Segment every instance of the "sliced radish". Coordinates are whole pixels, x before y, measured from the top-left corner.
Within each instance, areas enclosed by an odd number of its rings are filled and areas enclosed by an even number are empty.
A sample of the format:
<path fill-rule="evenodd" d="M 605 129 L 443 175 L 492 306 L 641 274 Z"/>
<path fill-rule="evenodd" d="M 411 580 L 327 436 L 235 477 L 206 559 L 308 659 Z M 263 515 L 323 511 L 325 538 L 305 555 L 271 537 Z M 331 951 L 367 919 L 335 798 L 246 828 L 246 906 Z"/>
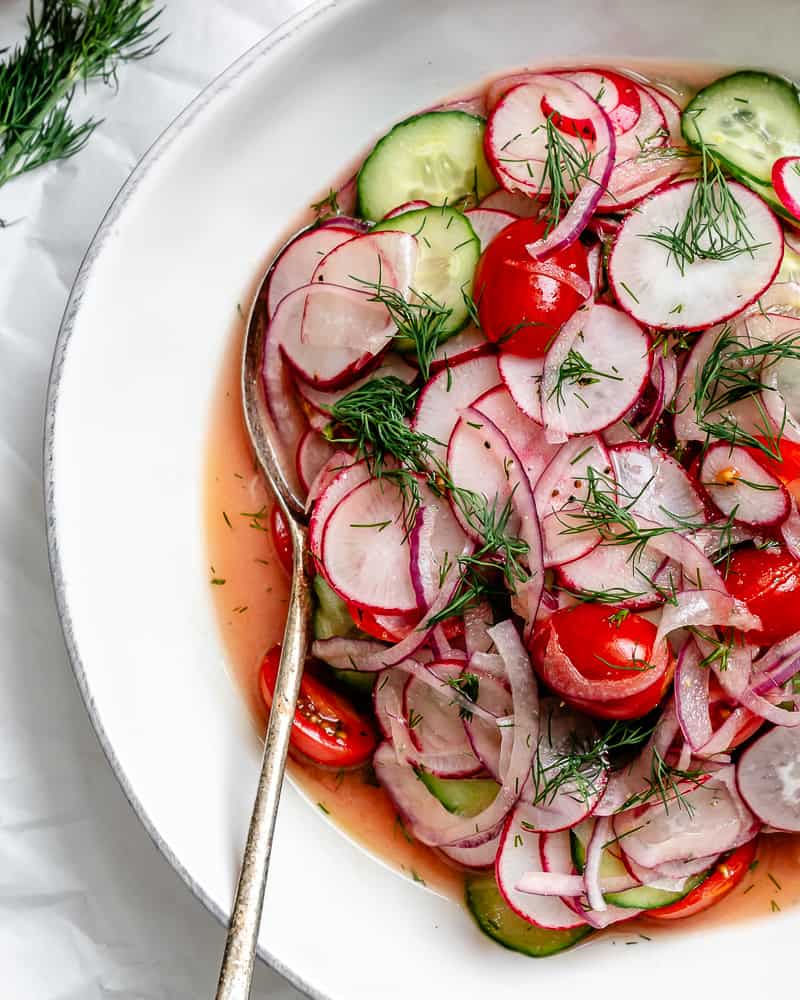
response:
<path fill-rule="evenodd" d="M 448 756 L 453 762 L 446 770 L 436 769 L 435 773 L 443 777 L 458 778 L 471 776 L 480 772 L 483 766 L 474 753 L 462 723 L 460 705 L 453 699 L 453 689 L 447 685 L 449 681 L 457 679 L 463 673 L 463 664 L 433 663 L 426 668 L 442 680 L 439 688 L 414 676 L 410 677 L 405 688 L 403 703 L 405 716 L 409 723 L 411 741 L 415 748 L 423 754 Z"/>
<path fill-rule="evenodd" d="M 474 359 L 480 356 L 491 353 L 492 345 L 478 328 L 471 324 L 463 330 L 446 340 L 438 346 L 431 362 L 431 372 L 436 373 L 470 359 Z"/>
<path fill-rule="evenodd" d="M 781 343 L 786 347 L 785 354 L 766 358 L 761 368 L 761 380 L 765 387 L 761 394 L 764 406 L 776 428 L 782 429 L 782 436 L 800 443 L 800 355 L 800 320 L 795 316 L 783 316 L 776 313 L 768 313 L 766 318 L 762 316 L 754 317 L 747 325 L 753 337 L 753 327 L 758 324 L 758 340 Z"/>
<path fill-rule="evenodd" d="M 772 184 L 779 199 L 786 210 L 797 219 L 800 220 L 800 156 L 788 156 L 778 159 L 774 164 L 772 170 Z"/>
<path fill-rule="evenodd" d="M 619 136 L 636 126 L 642 111 L 639 89 L 632 79 L 606 69 L 580 69 L 578 70 L 560 70 L 556 72 L 559 77 L 570 80 L 578 85 L 590 95 L 607 113 L 615 134 Z M 558 106 L 551 107 L 545 98 L 543 110 L 548 114 L 556 113 L 555 124 L 560 130 L 573 135 L 580 135 L 588 139 L 595 138 L 589 119 L 572 119 L 561 115 Z"/>
<path fill-rule="evenodd" d="M 336 451 L 336 447 L 315 430 L 310 429 L 303 436 L 298 446 L 296 457 L 296 463 L 298 478 L 306 494 L 320 472 Z"/>
<path fill-rule="evenodd" d="M 720 442 L 707 449 L 701 467 L 701 482 L 714 503 L 724 515 L 732 517 L 737 522 L 752 526 L 774 526 L 786 520 L 791 510 L 790 498 L 785 486 L 763 466 L 744 448 Z"/>
<path fill-rule="evenodd" d="M 748 806 L 762 822 L 778 830 L 800 832 L 800 729 L 778 726 L 763 735 L 744 751 L 737 766 L 737 779 L 739 791 Z"/>
<path fill-rule="evenodd" d="M 441 462 L 445 461 L 447 444 L 463 409 L 500 382 L 497 364 L 495 357 L 488 356 L 468 360 L 448 367 L 432 377 L 421 391 L 412 423 L 415 430 L 432 438 L 431 451 Z"/>
<path fill-rule="evenodd" d="M 288 294 L 309 283 L 318 264 L 331 250 L 353 238 L 352 229 L 332 225 L 325 227 L 319 227 L 304 231 L 295 237 L 277 257 L 271 268 L 267 301 L 267 311 L 269 318 L 273 315 L 280 301 Z"/>
<path fill-rule="evenodd" d="M 390 210 L 384 217 L 384 221 L 403 214 L 407 212 L 429 207 L 429 202 L 422 200 L 413 200 L 404 203 Z"/>
<path fill-rule="evenodd" d="M 620 165 L 633 158 L 642 156 L 643 149 L 652 151 L 666 145 L 668 134 L 666 120 L 657 101 L 648 91 L 633 84 L 636 89 L 640 107 L 640 113 L 633 125 L 622 134 L 617 135 L 615 163 Z M 612 171 L 611 180 L 612 185 L 614 175 Z"/>
<path fill-rule="evenodd" d="M 504 385 L 500 385 L 483 394 L 471 407 L 491 420 L 508 439 L 524 468 L 531 486 L 535 487 L 541 475 L 559 449 L 560 445 L 547 442 L 543 425 L 529 418 L 516 404 Z"/>
<path fill-rule="evenodd" d="M 665 595 L 658 589 L 658 575 L 666 561 L 663 556 L 649 548 L 642 550 L 634 544 L 626 545 L 600 544 L 583 557 L 558 567 L 559 581 L 570 591 L 580 594 L 604 593 L 609 595 L 617 606 L 632 609 L 648 608 L 661 603 Z"/>
<path fill-rule="evenodd" d="M 284 298 L 269 327 L 265 349 L 265 378 L 269 377 L 277 349 L 298 376 L 319 388 L 337 388 L 353 380 L 366 368 L 375 363 L 378 356 L 386 347 L 393 328 L 385 307 L 379 303 L 370 301 L 366 294 L 344 287 L 326 284 L 306 285 Z M 350 330 L 346 346 L 332 346 L 340 340 L 343 325 Z M 313 325 L 313 337 L 304 338 L 303 333 L 308 330 L 309 315 Z"/>
<path fill-rule="evenodd" d="M 500 375 L 502 380 L 516 404 L 524 414 L 534 421 L 542 424 L 541 385 L 544 363 L 543 358 L 530 358 L 507 352 L 501 352 L 497 362 Z"/>
<path fill-rule="evenodd" d="M 501 188 L 488 195 L 480 203 L 478 208 L 505 212 L 516 217 L 537 217 L 541 211 L 541 203 L 536 199 L 524 194 L 507 191 Z"/>
<path fill-rule="evenodd" d="M 382 357 L 379 364 L 370 371 L 368 375 L 358 379 L 341 389 L 324 391 L 299 380 L 296 387 L 310 420 L 315 414 L 321 418 L 321 425 L 326 426 L 330 421 L 330 410 L 342 397 L 376 378 L 397 377 L 407 384 L 413 383 L 418 371 L 406 362 L 398 354 L 390 353 Z"/>
<path fill-rule="evenodd" d="M 616 241 L 609 263 L 609 276 L 616 300 L 638 321 L 660 329 L 698 329 L 724 321 L 755 301 L 773 280 L 780 266 L 783 253 L 783 236 L 776 217 L 759 197 L 737 182 L 728 182 L 730 192 L 739 204 L 752 250 L 723 260 L 696 259 L 684 262 L 683 273 L 671 250 L 648 238 L 652 234 L 670 234 L 683 223 L 698 184 L 694 179 L 670 185 L 639 204 L 637 211 L 628 216 Z"/>
<path fill-rule="evenodd" d="M 361 461 L 339 471 L 322 490 L 315 503 L 309 525 L 309 547 L 318 562 L 321 562 L 324 529 L 330 515 L 344 496 L 357 486 L 370 480 L 371 475 L 366 461 Z"/>
<path fill-rule="evenodd" d="M 628 443 L 612 448 L 609 452 L 616 479 L 620 504 L 633 513 L 662 525 L 683 527 L 685 522 L 701 525 L 707 520 L 703 500 L 683 467 L 664 451 L 656 446 L 643 443 Z"/>
<path fill-rule="evenodd" d="M 471 225 L 481 244 L 482 253 L 494 237 L 509 225 L 516 221 L 519 217 L 508 212 L 486 208 L 478 208 L 469 210 L 465 213 Z"/>
<path fill-rule="evenodd" d="M 585 434 L 601 430 L 618 420 L 641 394 L 649 376 L 651 364 L 650 340 L 636 322 L 619 310 L 609 306 L 597 304 L 590 308 L 577 311 L 562 329 L 545 356 L 540 390 L 543 422 L 552 440 L 563 440 L 566 436 Z"/>
<path fill-rule="evenodd" d="M 732 764 L 720 769 L 705 782 L 683 790 L 687 805 L 681 806 L 677 800 L 668 811 L 661 802 L 641 808 L 628 810 L 614 818 L 615 835 L 622 840 L 624 852 L 635 862 L 647 868 L 655 868 L 664 863 L 725 852 L 745 843 L 758 833 L 759 824 L 734 787 Z"/>
<path fill-rule="evenodd" d="M 416 238 L 408 233 L 397 231 L 381 231 L 368 233 L 354 237 L 338 246 L 320 259 L 312 275 L 312 283 L 328 283 L 371 293 L 374 286 L 390 287 L 407 296 L 414 274 L 418 255 Z M 305 339 L 312 339 L 310 330 L 304 332 Z"/>
<path fill-rule="evenodd" d="M 526 820 L 536 832 L 553 832 L 567 829 L 586 819 L 593 811 L 605 790 L 608 772 L 592 762 L 564 780 L 560 780 L 559 770 L 564 767 L 564 758 L 587 749 L 596 741 L 597 731 L 589 718 L 576 713 L 552 699 L 542 700 L 540 708 L 540 738 L 534 753 L 532 777 L 523 789 L 521 799 L 526 805 Z M 555 787 L 552 792 L 547 790 L 548 786 Z"/>
<path fill-rule="evenodd" d="M 462 867 L 469 869 L 486 869 L 494 866 L 500 843 L 500 834 L 476 847 L 461 848 L 444 846 L 439 849 L 445 856 Z"/>
<path fill-rule="evenodd" d="M 509 907 L 521 918 L 536 926 L 557 929 L 567 929 L 583 925 L 585 921 L 556 896 L 539 896 L 519 891 L 516 887 L 523 876 L 529 872 L 542 872 L 540 837 L 529 818 L 529 807 L 521 803 L 515 809 L 510 816 L 504 829 L 495 867 L 496 880 L 501 893 Z"/>
<path fill-rule="evenodd" d="M 409 613 L 417 610 L 417 598 L 411 578 L 405 499 L 398 486 L 391 479 L 381 478 L 362 483 L 341 499 L 327 519 L 322 542 L 322 562 L 328 583 L 346 600 L 368 609 L 391 614 Z M 446 558 L 450 563 L 464 546 L 463 532 L 445 504 L 432 494 L 419 477 L 418 487 L 423 506 L 439 507 L 437 531 L 432 541 L 432 562 L 438 573 Z"/>
<path fill-rule="evenodd" d="M 463 720 L 463 724 L 472 749 L 474 753 L 493 777 L 500 778 L 501 728 L 478 714 L 467 712 Z M 477 704 L 500 720 L 513 716 L 513 706 L 507 685 L 500 680 L 475 668 L 470 664 L 469 670 L 478 680 L 478 693 Z"/>
<path fill-rule="evenodd" d="M 299 289 L 283 299 L 267 327 L 265 335 L 262 366 L 262 375 L 266 404 L 270 419 L 285 450 L 284 467 L 293 468 L 295 455 L 301 438 L 307 428 L 307 423 L 296 399 L 291 378 L 284 362 L 283 344 L 291 340 L 299 340 L 299 331 L 305 309 L 306 297 L 304 289 Z"/>
<path fill-rule="evenodd" d="M 600 542 L 600 534 L 593 529 L 582 530 L 584 524 L 580 518 L 589 487 L 589 469 L 601 476 L 609 476 L 612 472 L 609 455 L 601 439 L 593 435 L 581 438 L 572 438 L 562 446 L 539 477 L 534 494 L 541 525 L 545 566 L 556 566 L 583 557 Z M 613 493 L 613 485 L 607 489 Z"/>

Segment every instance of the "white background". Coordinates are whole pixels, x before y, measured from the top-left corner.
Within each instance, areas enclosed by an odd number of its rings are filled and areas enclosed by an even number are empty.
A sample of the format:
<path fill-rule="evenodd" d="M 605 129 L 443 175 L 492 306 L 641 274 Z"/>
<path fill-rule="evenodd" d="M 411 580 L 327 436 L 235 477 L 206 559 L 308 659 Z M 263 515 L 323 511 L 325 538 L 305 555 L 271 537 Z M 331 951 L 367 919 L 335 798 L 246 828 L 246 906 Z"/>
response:
<path fill-rule="evenodd" d="M 106 119 L 78 158 L 44 168 L 0 189 L 0 216 L 9 226 L 0 230 L 0 974 L 1 1000 L 190 1000 L 213 996 L 225 933 L 162 859 L 127 803 L 95 739 L 66 658 L 52 597 L 44 535 L 41 478 L 43 412 L 50 360 L 66 298 L 84 252 L 108 204 L 147 147 L 201 88 L 262 36 L 305 5 L 305 0 L 168 0 L 162 26 L 171 36 L 161 51 L 150 60 L 121 69 L 118 94 L 97 83 L 76 104 L 76 112 Z M 0 50 L 21 38 L 28 0 L 0 0 Z M 263 966 L 258 966 L 253 996 L 289 1000 L 300 995 Z"/>

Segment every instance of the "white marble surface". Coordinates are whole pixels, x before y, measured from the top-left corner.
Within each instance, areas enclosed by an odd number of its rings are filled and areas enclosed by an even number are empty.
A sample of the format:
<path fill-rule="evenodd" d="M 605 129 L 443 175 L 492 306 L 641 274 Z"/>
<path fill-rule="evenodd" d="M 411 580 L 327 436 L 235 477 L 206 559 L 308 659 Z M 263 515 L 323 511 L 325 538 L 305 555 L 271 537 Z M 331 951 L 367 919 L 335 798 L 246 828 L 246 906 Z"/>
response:
<path fill-rule="evenodd" d="M 162 23 L 171 36 L 156 57 L 121 70 L 118 93 L 94 84 L 75 108 L 105 119 L 86 149 L 72 161 L 46 167 L 0 189 L 0 277 L 0 713 L 0 940 L 1 996 L 10 1000 L 184 1000 L 213 996 L 224 937 L 223 930 L 191 894 L 154 847 L 124 797 L 96 741 L 67 662 L 51 592 L 44 535 L 41 482 L 41 444 L 45 395 L 51 355 L 66 298 L 83 254 L 110 200 L 150 143 L 202 87 L 257 40 L 305 5 L 305 0 L 168 0 Z M 28 0 L 0 0 L 0 49 L 21 37 Z M 289 1000 L 300 995 L 266 967 L 258 966 L 253 996 Z"/>

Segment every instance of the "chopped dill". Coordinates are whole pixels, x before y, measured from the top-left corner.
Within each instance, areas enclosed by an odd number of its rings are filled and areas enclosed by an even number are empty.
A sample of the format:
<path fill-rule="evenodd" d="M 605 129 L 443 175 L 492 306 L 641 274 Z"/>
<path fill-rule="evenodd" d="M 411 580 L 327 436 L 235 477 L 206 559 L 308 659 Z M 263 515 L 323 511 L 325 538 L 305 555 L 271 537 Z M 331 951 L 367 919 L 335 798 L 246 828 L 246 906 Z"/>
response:
<path fill-rule="evenodd" d="M 602 378 L 615 381 L 623 381 L 621 376 L 595 369 L 587 359 L 575 349 L 571 348 L 559 367 L 555 386 L 550 391 L 548 399 L 556 397 L 557 409 L 561 409 L 565 403 L 564 388 L 577 386 L 584 387 L 599 383 Z"/>

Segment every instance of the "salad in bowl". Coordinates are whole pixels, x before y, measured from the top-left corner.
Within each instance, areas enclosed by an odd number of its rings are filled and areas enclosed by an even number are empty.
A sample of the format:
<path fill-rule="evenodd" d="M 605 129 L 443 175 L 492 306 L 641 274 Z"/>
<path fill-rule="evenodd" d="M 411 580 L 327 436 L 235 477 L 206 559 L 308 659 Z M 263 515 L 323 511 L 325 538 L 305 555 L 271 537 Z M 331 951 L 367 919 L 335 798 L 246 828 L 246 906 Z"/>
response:
<path fill-rule="evenodd" d="M 482 930 L 501 944 L 531 956 L 551 955 L 625 920 L 656 928 L 758 888 L 762 901 L 800 831 L 800 329 L 800 99 L 792 81 L 753 69 L 685 82 L 639 71 L 585 66 L 513 72 L 393 126 L 342 184 L 334 185 L 277 254 L 256 306 L 267 325 L 262 372 L 268 409 L 307 502 L 309 559 L 314 566 L 314 640 L 293 727 L 294 773 L 325 812 L 413 877 L 462 894 Z M 258 504 L 241 512 L 258 532 L 236 543 L 256 604 L 231 607 L 220 576 L 211 579 L 239 674 L 263 717 L 272 702 L 279 650 L 266 647 L 265 612 L 278 619 L 285 586 L 263 562 L 291 563 L 288 535 L 260 480 L 234 473 Z M 214 563 L 235 543 L 213 495 Z M 227 419 L 238 420 L 234 398 L 226 395 Z"/>

